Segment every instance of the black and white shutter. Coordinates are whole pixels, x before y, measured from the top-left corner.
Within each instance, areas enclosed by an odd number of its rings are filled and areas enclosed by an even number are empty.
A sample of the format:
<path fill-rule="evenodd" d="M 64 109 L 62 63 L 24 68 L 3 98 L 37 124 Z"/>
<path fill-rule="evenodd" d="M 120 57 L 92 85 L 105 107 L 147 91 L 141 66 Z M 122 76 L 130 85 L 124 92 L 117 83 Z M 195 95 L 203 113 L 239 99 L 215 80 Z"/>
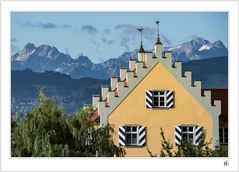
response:
<path fill-rule="evenodd" d="M 174 92 L 170 90 L 167 90 L 166 93 L 166 107 L 168 108 L 172 108 L 173 107 L 174 97 Z"/>
<path fill-rule="evenodd" d="M 182 137 L 182 133 L 181 135 L 182 131 L 181 126 L 175 126 L 175 141 L 176 145 L 181 145 Z"/>
<path fill-rule="evenodd" d="M 119 138 L 118 142 L 119 140 L 119 145 L 121 146 L 125 146 L 125 127 L 124 126 L 120 126 L 118 132 Z"/>
<path fill-rule="evenodd" d="M 146 93 L 146 108 L 152 108 L 153 106 L 153 91 L 149 90 L 147 90 Z"/>
<path fill-rule="evenodd" d="M 197 145 L 198 145 L 201 139 L 202 133 L 203 133 L 202 128 L 202 126 L 195 126 L 195 131 L 194 129 L 195 133 L 195 140 L 194 144 Z"/>
<path fill-rule="evenodd" d="M 144 126 L 139 126 L 138 131 L 138 135 L 139 139 L 138 140 L 138 146 L 144 146 L 146 142 L 146 127 Z"/>

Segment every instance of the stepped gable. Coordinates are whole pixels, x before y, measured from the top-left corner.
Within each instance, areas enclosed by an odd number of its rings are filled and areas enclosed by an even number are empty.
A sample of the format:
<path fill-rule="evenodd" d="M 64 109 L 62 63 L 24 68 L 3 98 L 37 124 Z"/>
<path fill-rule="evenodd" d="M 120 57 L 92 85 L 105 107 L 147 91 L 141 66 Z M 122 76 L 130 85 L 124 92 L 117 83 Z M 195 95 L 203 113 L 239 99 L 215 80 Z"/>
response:
<path fill-rule="evenodd" d="M 120 68 L 120 77 L 111 77 L 111 85 L 109 89 L 107 86 L 102 86 L 101 90 L 101 96 L 93 96 L 93 108 L 97 113 L 100 118 L 100 125 L 103 126 L 107 124 L 107 118 L 115 108 L 120 105 L 120 104 L 150 71 L 159 63 L 166 67 L 171 74 L 181 83 L 184 87 L 212 116 L 214 125 L 218 124 L 218 117 L 221 112 L 221 101 L 215 100 L 211 105 L 211 91 L 204 91 L 204 95 L 201 94 L 201 81 L 197 80 L 197 81 L 192 82 L 192 71 L 186 71 L 182 74 L 182 61 L 176 61 L 172 65 L 172 51 L 167 51 L 162 54 L 162 44 L 156 43 L 154 52 L 138 51 L 138 60 L 132 59 L 129 60 L 129 67 L 127 68 L 124 67 Z"/>

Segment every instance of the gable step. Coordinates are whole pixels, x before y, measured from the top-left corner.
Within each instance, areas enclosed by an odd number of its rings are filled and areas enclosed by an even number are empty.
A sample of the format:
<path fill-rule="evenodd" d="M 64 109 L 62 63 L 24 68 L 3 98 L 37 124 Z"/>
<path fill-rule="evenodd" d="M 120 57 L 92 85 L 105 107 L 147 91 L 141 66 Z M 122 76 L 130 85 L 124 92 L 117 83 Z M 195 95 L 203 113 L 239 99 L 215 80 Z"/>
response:
<path fill-rule="evenodd" d="M 92 98 L 92 102 L 93 110 L 97 109 L 98 103 L 100 100 L 100 95 L 93 95 Z"/>
<path fill-rule="evenodd" d="M 174 63 L 172 69 L 173 74 L 178 78 L 180 78 L 182 75 L 182 62 L 180 61 L 174 61 Z"/>
<path fill-rule="evenodd" d="M 102 85 L 101 88 L 101 100 L 105 100 L 107 97 L 107 93 L 109 90 L 108 85 Z"/>
<path fill-rule="evenodd" d="M 126 73 L 128 69 L 124 67 L 121 67 L 120 70 L 120 81 L 123 81 L 126 77 Z"/>
<path fill-rule="evenodd" d="M 188 87 L 188 89 L 191 89 L 192 85 L 192 71 L 189 70 L 184 72 L 184 76 L 182 77 L 183 81 L 184 82 L 186 87 Z"/>
<path fill-rule="evenodd" d="M 129 62 L 129 70 L 132 71 L 136 68 L 135 67 L 136 59 L 130 59 Z"/>

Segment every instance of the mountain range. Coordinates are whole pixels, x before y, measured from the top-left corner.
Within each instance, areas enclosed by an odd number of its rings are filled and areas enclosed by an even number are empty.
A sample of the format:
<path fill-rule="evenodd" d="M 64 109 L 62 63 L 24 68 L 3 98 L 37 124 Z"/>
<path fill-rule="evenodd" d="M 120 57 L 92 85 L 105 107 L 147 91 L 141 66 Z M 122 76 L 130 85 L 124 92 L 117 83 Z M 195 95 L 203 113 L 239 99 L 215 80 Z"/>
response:
<path fill-rule="evenodd" d="M 25 69 L 20 71 L 16 70 L 17 71 L 11 71 L 11 77 L 12 85 L 11 83 L 12 109 L 12 113 L 18 112 L 24 114 L 29 110 L 35 105 L 37 104 L 37 100 L 38 94 L 40 89 L 43 88 L 47 96 L 53 98 L 63 107 L 69 112 L 74 112 L 78 110 L 84 104 L 90 104 L 92 99 L 92 95 L 100 93 L 101 85 L 107 85 L 110 83 L 109 80 L 102 80 L 90 78 L 73 79 L 68 75 L 57 72 L 49 71 L 40 73 L 31 71 L 30 69 Z"/>
<path fill-rule="evenodd" d="M 228 54 L 228 50 L 221 40 L 217 40 L 216 42 L 212 43 L 205 39 L 198 37 L 196 37 L 190 41 L 186 42 L 176 46 L 177 47 L 167 47 L 163 50 L 172 51 L 172 55 L 174 60 L 180 60 L 184 62 L 192 60 L 198 60 L 205 59 L 222 56 L 227 56 Z"/>
<path fill-rule="evenodd" d="M 74 78 L 80 78 L 87 77 L 101 79 L 108 79 L 111 75 L 119 76 L 119 67 L 128 67 L 128 60 L 131 58 L 137 58 L 137 49 L 132 52 L 125 52 L 116 58 L 112 58 L 100 63 L 95 64 L 86 56 L 80 56 L 75 59 L 68 55 L 58 51 L 57 47 L 46 45 L 41 45 L 37 47 L 31 43 L 27 43 L 20 53 L 17 53 L 11 56 L 11 64 L 12 70 L 19 70 L 30 69 L 35 72 L 39 72 L 52 71 L 63 73 L 68 75 Z M 188 42 L 183 43 L 175 47 L 165 47 L 162 51 L 172 51 L 173 55 L 173 60 L 180 60 L 186 62 L 193 60 L 207 59 L 210 58 L 222 56 L 227 56 L 228 51 L 224 44 L 219 40 L 211 44 L 208 40 L 201 38 L 197 37 Z"/>
<path fill-rule="evenodd" d="M 29 69 L 18 71 L 20 70 L 12 71 L 11 75 L 12 83 L 11 89 L 12 101 L 12 113 L 19 112 L 17 113 L 23 114 L 27 111 L 31 109 L 37 102 L 37 95 L 40 88 L 44 88 L 47 96 L 52 97 L 62 106 L 69 112 L 74 112 L 80 107 L 84 104 L 91 104 L 91 99 L 93 94 L 100 94 L 101 85 L 110 85 L 110 80 L 102 80 L 90 78 L 73 79 L 68 75 L 57 72 L 50 71 L 41 73 L 35 72 Z M 228 88 L 228 64 L 227 57 L 217 57 L 214 58 L 184 62 L 182 63 L 182 67 L 183 71 L 188 70 L 193 70 L 192 76 L 193 80 L 202 80 L 202 88 L 209 89 Z"/>

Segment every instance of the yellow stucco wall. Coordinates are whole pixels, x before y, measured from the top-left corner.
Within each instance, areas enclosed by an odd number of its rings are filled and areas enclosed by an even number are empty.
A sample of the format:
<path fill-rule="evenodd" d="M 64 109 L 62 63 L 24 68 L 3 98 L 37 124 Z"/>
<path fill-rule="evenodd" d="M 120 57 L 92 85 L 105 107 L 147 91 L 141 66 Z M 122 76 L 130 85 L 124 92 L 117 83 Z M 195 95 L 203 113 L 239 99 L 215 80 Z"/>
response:
<path fill-rule="evenodd" d="M 210 115 L 197 101 L 194 97 L 192 97 L 189 93 L 176 79 L 161 63 L 158 63 L 151 71 L 124 100 L 119 105 L 108 117 L 108 123 L 112 124 L 115 129 L 114 141 L 118 146 L 118 126 L 130 124 L 137 124 L 146 126 L 146 146 L 142 147 L 124 147 L 126 152 L 126 156 L 150 156 L 147 150 L 147 146 L 150 151 L 160 157 L 161 141 L 160 128 L 162 127 L 165 133 L 166 139 L 170 139 L 171 143 L 173 143 L 175 148 L 174 135 L 174 126 L 184 124 L 195 124 L 203 126 L 203 129 L 205 129 L 207 135 L 206 140 L 210 141 L 212 134 L 212 119 Z M 152 89 L 161 90 L 174 90 L 174 108 L 166 109 L 147 109 L 145 106 L 145 94 L 146 90 L 154 90 Z"/>

